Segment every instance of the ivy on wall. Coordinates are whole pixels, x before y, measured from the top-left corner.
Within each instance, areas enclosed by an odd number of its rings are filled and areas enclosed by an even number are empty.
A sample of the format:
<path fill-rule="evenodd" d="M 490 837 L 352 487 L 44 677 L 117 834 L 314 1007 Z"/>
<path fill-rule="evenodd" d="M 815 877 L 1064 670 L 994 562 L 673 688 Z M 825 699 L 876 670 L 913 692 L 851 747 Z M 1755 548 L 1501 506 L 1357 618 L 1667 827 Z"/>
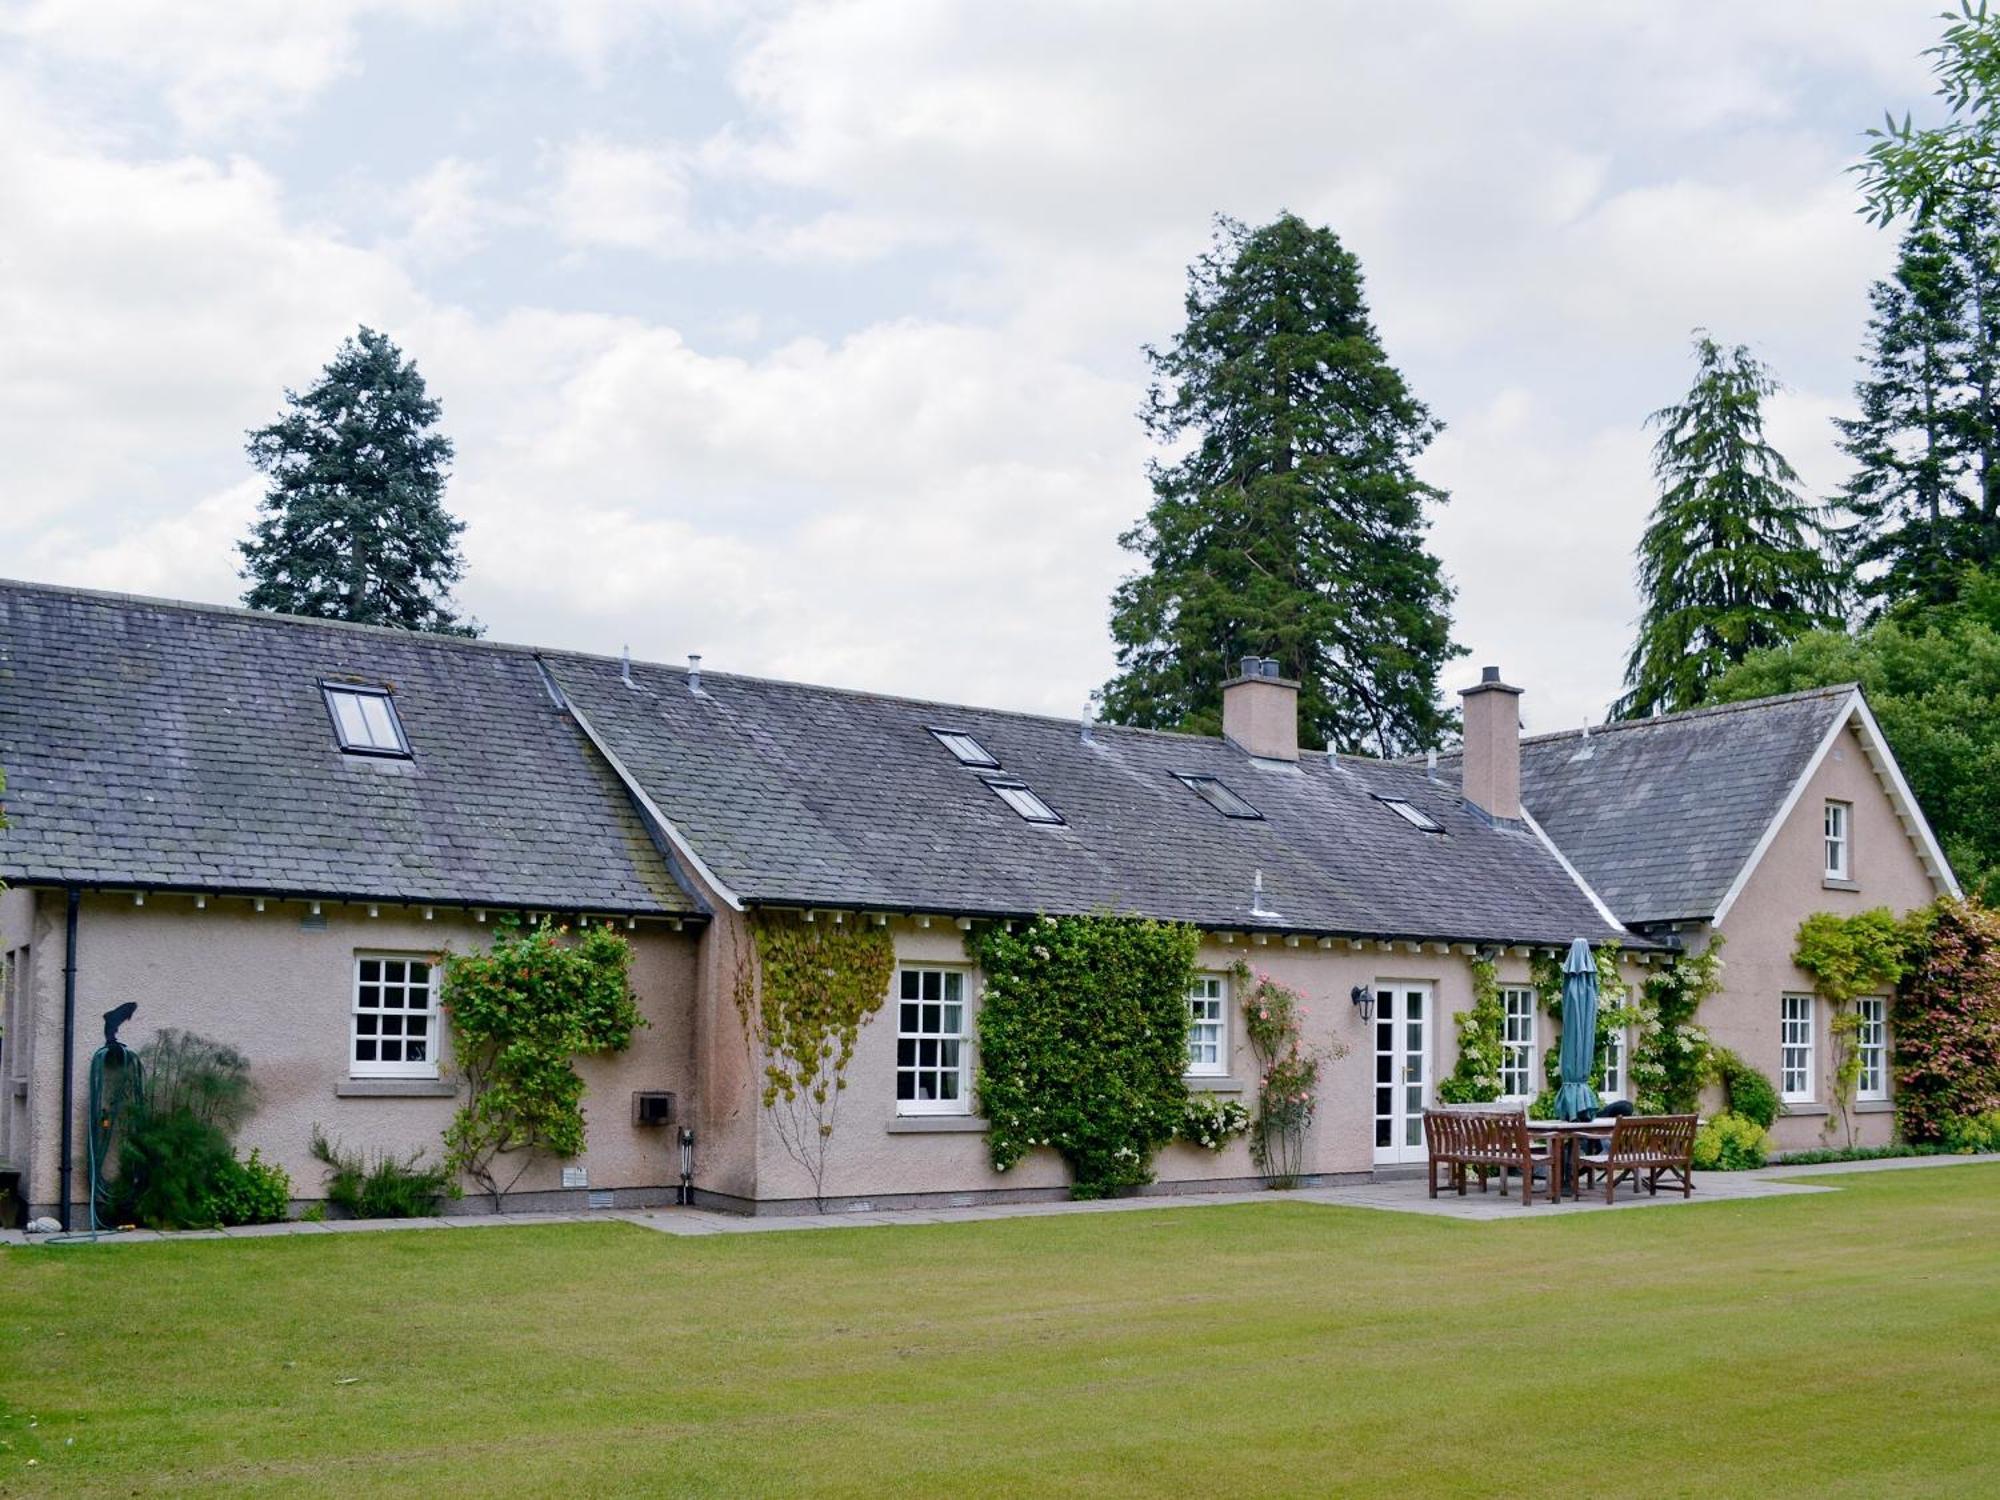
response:
<path fill-rule="evenodd" d="M 1440 1081 L 1438 1092 L 1442 1102 L 1454 1104 L 1490 1103 L 1500 1098 L 1503 1031 L 1503 1012 L 1495 962 L 1479 957 L 1471 963 L 1472 1008 L 1454 1013 L 1458 1053 L 1453 1072 Z"/>
<path fill-rule="evenodd" d="M 1847 1147 L 1856 1145 L 1856 1125 L 1853 1108 L 1862 1065 L 1858 1042 L 1863 1018 L 1854 1002 L 1864 995 L 1894 990 L 1902 980 L 1913 934 L 1886 906 L 1848 915 L 1820 912 L 1807 917 L 1798 929 L 1793 960 L 1812 977 L 1815 993 L 1830 1004 L 1832 1014 L 1828 1030 L 1832 1071 L 1832 1108 L 1822 1134 L 1829 1140 L 1836 1128 L 1844 1133 Z"/>
<path fill-rule="evenodd" d="M 734 987 L 736 1005 L 763 1071 L 762 1105 L 770 1115 L 783 1151 L 808 1174 L 816 1207 L 824 1212 L 826 1179 L 846 1076 L 862 1027 L 885 1003 L 895 960 L 893 940 L 886 927 L 824 921 L 810 922 L 779 913 L 756 913 L 748 920 L 752 941 Z"/>
<path fill-rule="evenodd" d="M 989 1148 L 994 1169 L 1005 1172 L 1038 1146 L 1058 1150 L 1072 1169 L 1072 1197 L 1098 1198 L 1152 1181 L 1152 1158 L 1180 1131 L 1186 1118 L 1187 1000 L 1200 936 L 1189 926 L 1105 915 L 1037 918 L 1010 932 L 1004 924 L 979 927 L 967 936 L 967 950 L 982 972 L 978 1101 L 989 1124 Z"/>
<path fill-rule="evenodd" d="M 470 1177 L 492 1196 L 494 1208 L 538 1155 L 574 1158 L 585 1146 L 584 1084 L 572 1065 L 578 1055 L 623 1051 L 643 1021 L 629 985 L 630 944 L 606 926 L 591 927 L 574 939 L 546 919 L 530 929 L 503 921 L 488 952 L 443 956 L 442 1002 L 452 1029 L 456 1067 L 468 1084 L 468 1097 L 445 1132 L 446 1168 Z M 518 1156 L 519 1164 L 503 1182 L 497 1164 L 505 1156 Z"/>

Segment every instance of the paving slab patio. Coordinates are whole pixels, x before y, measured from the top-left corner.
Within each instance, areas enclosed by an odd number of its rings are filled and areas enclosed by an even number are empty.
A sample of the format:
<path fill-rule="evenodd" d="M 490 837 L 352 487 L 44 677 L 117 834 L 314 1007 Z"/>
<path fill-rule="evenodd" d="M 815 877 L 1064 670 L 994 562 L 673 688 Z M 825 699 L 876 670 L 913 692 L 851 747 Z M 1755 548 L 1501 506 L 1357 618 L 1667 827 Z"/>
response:
<path fill-rule="evenodd" d="M 1524 1207 L 1517 1192 L 1443 1192 L 1432 1200 L 1421 1176 L 1299 1190 L 1166 1195 L 1105 1200 L 1016 1203 L 947 1208 L 748 1216 L 695 1208 L 446 1216 L 414 1219 L 291 1221 L 279 1224 L 171 1233 L 143 1230 L 107 1235 L 94 1243 L 129 1244 L 191 1238 L 251 1238 L 305 1234 L 498 1227 L 538 1224 L 617 1221 L 680 1237 L 942 1224 L 1074 1214 L 1146 1212 L 1282 1201 L 1425 1215 L 1470 1221 L 1529 1220 L 1576 1213 L 1754 1200 L 1840 1191 L 1808 1180 L 1816 1177 L 1880 1171 L 2000 1164 L 2000 1153 L 1974 1156 L 1939 1156 L 1772 1167 L 1747 1172 L 1699 1174 L 1692 1197 L 1664 1189 L 1657 1196 L 1622 1189 L 1611 1206 L 1596 1195 Z M 0 1230 L 0 1244 L 16 1246 L 48 1242 L 52 1238 Z"/>

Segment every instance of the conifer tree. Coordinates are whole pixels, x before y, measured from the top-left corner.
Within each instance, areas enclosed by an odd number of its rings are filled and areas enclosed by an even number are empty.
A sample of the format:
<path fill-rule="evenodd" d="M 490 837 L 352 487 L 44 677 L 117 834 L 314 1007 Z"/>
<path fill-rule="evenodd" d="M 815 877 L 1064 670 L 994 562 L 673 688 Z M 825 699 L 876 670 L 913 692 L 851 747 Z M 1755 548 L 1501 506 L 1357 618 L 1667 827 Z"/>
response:
<path fill-rule="evenodd" d="M 1639 583 L 1644 606 L 1626 671 L 1627 692 L 1613 710 L 1625 718 L 1698 706 L 1710 681 L 1754 650 L 1781 645 L 1811 630 L 1838 624 L 1839 579 L 1826 554 L 1826 534 L 1815 506 L 1800 493 L 1798 475 L 1764 437 L 1762 403 L 1779 388 L 1771 373 L 1741 345 L 1726 351 L 1704 332 L 1696 333 L 1697 376 L 1685 400 L 1654 413 L 1654 469 L 1663 489 L 1638 549 Z"/>
<path fill-rule="evenodd" d="M 1870 619 L 1900 599 L 1942 603 L 1954 588 L 1950 523 L 1960 497 L 1957 491 L 1967 467 L 1959 409 L 1968 332 L 1963 315 L 1964 276 L 1948 240 L 1933 224 L 1915 228 L 1904 239 L 1894 276 L 1872 287 L 1866 377 L 1855 386 L 1859 416 L 1836 420 L 1844 449 L 1857 465 L 1839 499 L 1851 519 L 1841 538 L 1861 596 L 1871 602 Z"/>
<path fill-rule="evenodd" d="M 457 539 L 464 527 L 441 504 L 452 443 L 434 428 L 442 411 L 414 365 L 387 336 L 364 326 L 341 347 L 317 383 L 303 393 L 286 390 L 287 414 L 248 435 L 247 454 L 270 483 L 251 536 L 238 544 L 252 585 L 242 597 L 253 608 L 453 635 L 478 635 L 481 627 L 458 617 L 449 594 L 464 572 Z"/>
<path fill-rule="evenodd" d="M 1389 362 L 1367 312 L 1360 264 L 1331 231 L 1287 214 L 1256 230 L 1220 217 L 1213 247 L 1190 268 L 1186 326 L 1166 350 L 1146 349 L 1156 379 L 1142 420 L 1162 444 L 1193 439 L 1184 457 L 1151 465 L 1153 503 L 1145 519 L 1120 539 L 1145 565 L 1113 594 L 1112 628 L 1120 671 L 1104 690 L 1105 716 L 1113 722 L 1212 733 L 1220 728 L 1220 687 L 1241 655 L 1273 656 L 1301 684 L 1301 737 L 1388 755 L 1435 746 L 1452 722 L 1439 702 L 1438 669 L 1460 651 L 1449 640 L 1450 587 L 1427 546 L 1425 508 L 1447 497 L 1415 476 L 1412 465 L 1440 428 Z"/>

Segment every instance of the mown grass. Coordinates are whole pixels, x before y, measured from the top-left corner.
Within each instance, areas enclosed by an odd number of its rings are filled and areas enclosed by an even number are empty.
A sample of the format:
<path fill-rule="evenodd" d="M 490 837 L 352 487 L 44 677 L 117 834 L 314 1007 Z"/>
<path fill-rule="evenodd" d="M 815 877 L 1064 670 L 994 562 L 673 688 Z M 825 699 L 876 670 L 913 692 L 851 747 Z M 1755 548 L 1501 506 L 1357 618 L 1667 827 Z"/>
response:
<path fill-rule="evenodd" d="M 829 1495 L 1959 1495 L 2000 1494 L 2000 1168 L 1969 1166 L 1822 1179 L 1839 1193 L 1618 1213 L 1467 1223 L 1286 1202 L 971 1224 L 680 1239 L 617 1223 L 0 1252 L 0 1489 L 9 1493 Z"/>

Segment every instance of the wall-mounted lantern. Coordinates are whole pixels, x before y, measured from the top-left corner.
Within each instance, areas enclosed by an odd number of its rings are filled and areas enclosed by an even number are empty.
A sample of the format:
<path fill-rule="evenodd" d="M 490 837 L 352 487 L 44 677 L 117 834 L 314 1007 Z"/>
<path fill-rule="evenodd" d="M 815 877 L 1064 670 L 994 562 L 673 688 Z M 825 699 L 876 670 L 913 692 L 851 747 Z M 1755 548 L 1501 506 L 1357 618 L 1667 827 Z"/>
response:
<path fill-rule="evenodd" d="M 1371 1022 L 1374 1006 L 1374 996 L 1372 988 L 1365 985 L 1355 985 L 1351 991 L 1350 998 L 1364 1024 Z"/>

